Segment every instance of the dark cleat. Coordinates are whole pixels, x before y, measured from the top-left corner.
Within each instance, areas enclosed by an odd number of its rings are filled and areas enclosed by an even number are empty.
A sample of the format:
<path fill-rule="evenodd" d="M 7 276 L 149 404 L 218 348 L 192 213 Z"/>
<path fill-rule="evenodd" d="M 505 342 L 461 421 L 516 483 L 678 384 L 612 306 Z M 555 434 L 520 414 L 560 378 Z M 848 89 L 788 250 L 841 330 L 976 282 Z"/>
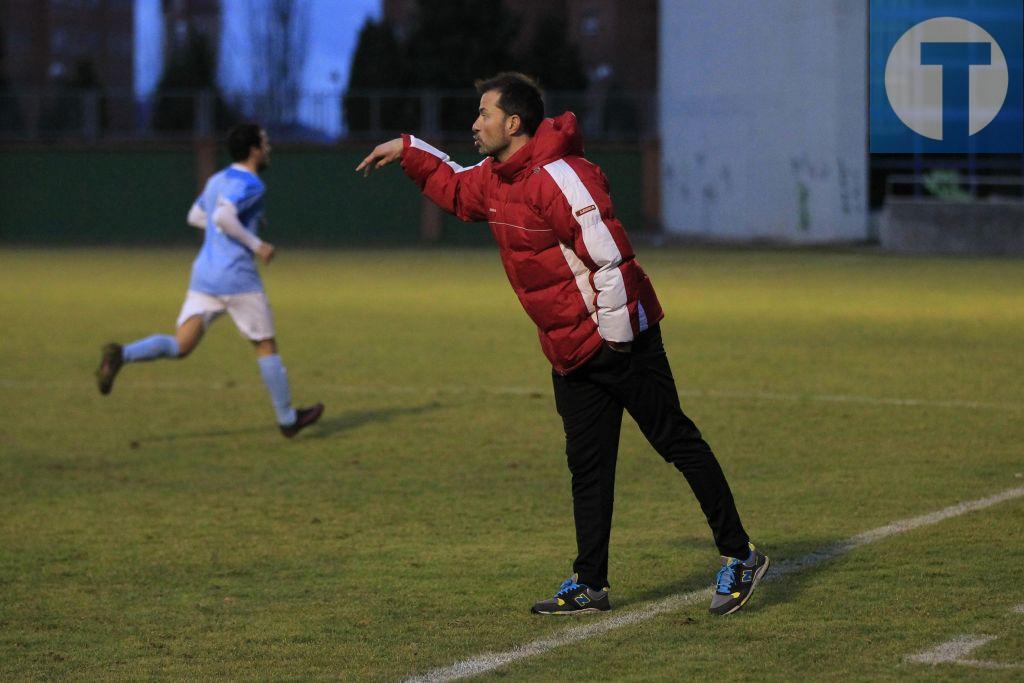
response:
<path fill-rule="evenodd" d="M 575 615 L 609 610 L 608 589 L 596 590 L 577 582 L 578 576 L 574 575 L 562 583 L 558 592 L 551 598 L 538 602 L 530 609 L 533 614 L 555 615 Z"/>
<path fill-rule="evenodd" d="M 101 394 L 105 395 L 110 393 L 115 378 L 124 363 L 122 345 L 114 343 L 110 343 L 103 347 L 100 366 L 95 373 L 99 390 Z"/>
<path fill-rule="evenodd" d="M 281 433 L 287 438 L 292 438 L 300 431 L 306 427 L 315 423 L 322 415 L 324 411 L 324 406 L 321 402 L 305 408 L 300 408 L 296 410 L 296 420 L 293 424 L 286 426 L 280 426 Z"/>
<path fill-rule="evenodd" d="M 769 558 L 759 551 L 751 544 L 750 548 L 755 556 L 749 565 L 735 558 L 723 557 L 724 564 L 716 576 L 716 591 L 712 598 L 710 613 L 717 615 L 727 615 L 737 611 L 743 607 L 769 568 L 770 563 Z"/>

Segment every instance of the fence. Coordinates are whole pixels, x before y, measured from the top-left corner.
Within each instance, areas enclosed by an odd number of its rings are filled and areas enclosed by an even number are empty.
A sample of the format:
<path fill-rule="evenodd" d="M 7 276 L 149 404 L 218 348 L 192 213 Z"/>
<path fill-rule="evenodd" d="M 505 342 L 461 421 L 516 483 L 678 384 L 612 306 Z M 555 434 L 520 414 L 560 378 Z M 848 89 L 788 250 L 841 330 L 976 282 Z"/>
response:
<path fill-rule="evenodd" d="M 478 106 L 478 97 L 470 91 L 418 90 L 367 90 L 342 93 L 303 93 L 259 95 L 244 93 L 220 93 L 210 90 L 179 90 L 144 96 L 122 90 L 37 89 L 27 88 L 0 91 L 0 140 L 174 140 L 210 137 L 238 120 L 253 119 L 262 122 L 278 142 L 334 142 L 340 139 L 376 139 L 404 131 L 414 131 L 430 138 L 466 139 Z M 546 93 L 547 110 L 553 115 L 569 109 L 577 114 L 587 140 L 634 142 L 656 138 L 656 107 L 653 93 L 599 92 L 555 92 Z"/>

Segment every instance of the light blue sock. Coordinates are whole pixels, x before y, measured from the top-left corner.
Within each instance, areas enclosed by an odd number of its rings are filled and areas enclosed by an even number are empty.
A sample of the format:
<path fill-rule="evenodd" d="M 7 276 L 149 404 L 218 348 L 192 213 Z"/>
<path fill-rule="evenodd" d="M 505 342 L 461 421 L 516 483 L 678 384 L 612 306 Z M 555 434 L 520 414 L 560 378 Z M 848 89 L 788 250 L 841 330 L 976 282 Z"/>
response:
<path fill-rule="evenodd" d="M 261 375 L 269 391 L 279 424 L 285 426 L 294 424 L 296 420 L 296 412 L 292 406 L 287 372 L 278 354 L 258 357 Z"/>
<path fill-rule="evenodd" d="M 152 336 L 133 342 L 123 347 L 123 361 L 131 362 L 147 361 L 165 357 L 176 358 L 179 354 L 179 345 L 174 336 L 166 335 L 152 335 Z"/>

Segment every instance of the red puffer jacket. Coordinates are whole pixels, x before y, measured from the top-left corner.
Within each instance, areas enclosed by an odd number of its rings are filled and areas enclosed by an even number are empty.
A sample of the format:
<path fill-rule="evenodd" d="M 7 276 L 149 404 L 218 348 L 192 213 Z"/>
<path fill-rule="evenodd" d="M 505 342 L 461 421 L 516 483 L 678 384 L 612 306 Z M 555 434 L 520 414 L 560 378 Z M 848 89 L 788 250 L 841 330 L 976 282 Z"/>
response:
<path fill-rule="evenodd" d="M 599 168 L 583 158 L 582 138 L 574 114 L 567 112 L 556 118 L 543 120 L 532 140 L 503 163 L 488 157 L 474 167 L 461 167 L 440 151 L 412 135 L 403 135 L 402 167 L 429 199 L 464 221 L 487 221 L 499 246 L 504 269 L 525 310 L 537 326 L 543 351 L 557 372 L 564 375 L 583 364 L 599 350 L 603 341 L 628 342 L 664 316 L 649 278 L 638 263 L 624 229 L 615 215 L 606 178 Z"/>

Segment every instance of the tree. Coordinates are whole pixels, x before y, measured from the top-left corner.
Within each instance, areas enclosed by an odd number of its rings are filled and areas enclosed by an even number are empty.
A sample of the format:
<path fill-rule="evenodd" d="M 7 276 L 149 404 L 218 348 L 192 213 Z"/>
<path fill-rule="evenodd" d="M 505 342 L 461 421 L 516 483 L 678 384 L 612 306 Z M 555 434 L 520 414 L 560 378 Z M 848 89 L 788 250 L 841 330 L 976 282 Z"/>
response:
<path fill-rule="evenodd" d="M 215 58 L 206 35 L 190 30 L 183 46 L 172 53 L 157 86 L 153 125 L 154 129 L 168 131 L 194 131 L 199 129 L 202 122 L 197 119 L 197 110 L 200 105 L 199 97 L 205 92 L 210 97 L 213 108 L 213 125 L 220 131 L 238 119 L 226 106 L 216 84 Z"/>
<path fill-rule="evenodd" d="M 268 125 L 273 124 L 279 127 L 289 127 L 297 124 L 301 84 L 307 57 L 309 6 L 306 0 L 249 0 L 248 7 L 251 75 L 250 84 L 253 92 L 259 95 L 263 104 L 256 116 Z"/>
<path fill-rule="evenodd" d="M 41 119 L 41 129 L 51 132 L 86 132 L 85 128 L 90 128 L 90 133 L 97 133 L 108 124 L 105 98 L 102 95 L 102 88 L 93 61 L 86 59 L 80 59 L 75 62 L 74 70 L 70 77 L 61 80 Z M 99 107 L 98 118 L 91 118 L 85 109 L 95 103 Z M 98 101 L 89 98 L 92 96 L 99 97 Z"/>
<path fill-rule="evenodd" d="M 388 21 L 376 22 L 368 18 L 360 31 L 357 46 L 352 61 L 347 92 L 343 98 L 343 109 L 348 132 L 368 131 L 376 127 L 393 130 L 412 129 L 418 121 L 418 109 L 407 106 L 389 106 L 386 110 L 377 105 L 376 121 L 372 109 L 374 105 L 373 100 L 381 90 L 398 90 L 410 82 L 410 74 L 403 59 L 402 50 Z M 406 103 L 410 102 L 409 98 L 402 98 L 399 102 Z"/>
<path fill-rule="evenodd" d="M 0 131 L 11 131 L 20 130 L 24 124 L 15 94 L 11 88 L 6 75 L 6 46 L 4 42 L 4 34 L 0 31 Z"/>
<path fill-rule="evenodd" d="M 560 7 L 556 7 L 539 21 L 537 29 L 525 50 L 519 57 L 520 70 L 536 78 L 545 89 L 581 92 L 588 87 L 588 79 L 584 69 L 577 45 L 568 40 L 568 22 L 564 12 Z"/>
<path fill-rule="evenodd" d="M 464 89 L 476 79 L 506 70 L 516 70 L 516 61 L 508 50 L 519 28 L 518 19 L 506 11 L 502 0 L 449 0 L 442 2 L 419 0 L 418 20 L 407 45 L 407 58 L 412 67 L 411 85 L 416 87 Z"/>
<path fill-rule="evenodd" d="M 472 122 L 474 106 L 467 107 L 467 97 L 443 95 L 430 105 L 431 111 L 420 111 L 424 102 L 419 91 L 449 89 L 465 92 L 475 79 L 515 67 L 509 46 L 518 28 L 518 19 L 505 11 L 502 0 L 419 0 L 416 22 L 407 40 L 399 44 L 389 24 L 368 21 L 364 26 L 351 69 L 345 111 L 349 130 L 357 132 L 369 125 L 369 108 L 372 104 L 366 91 L 403 88 L 412 92 L 378 100 L 381 126 L 387 130 L 419 129 L 426 118 L 443 131 L 465 130 Z"/>
<path fill-rule="evenodd" d="M 367 21 L 362 30 L 351 69 L 344 107 L 349 132 L 368 130 L 371 122 L 369 90 L 404 88 L 413 92 L 380 101 L 379 123 L 388 130 L 417 129 L 430 122 L 443 132 L 463 131 L 469 127 L 474 116 L 476 96 L 468 89 L 476 79 L 507 70 L 521 71 L 539 79 L 543 88 L 584 90 L 588 83 L 576 46 L 567 41 L 567 23 L 564 14 L 556 8 L 541 23 L 525 54 L 517 56 L 510 52 L 520 25 L 519 17 L 507 11 L 504 0 L 419 0 L 416 21 L 405 43 L 397 41 L 394 32 L 386 22 Z M 421 90 L 452 90 L 461 94 L 442 93 L 428 103 L 436 117 L 421 116 Z"/>

